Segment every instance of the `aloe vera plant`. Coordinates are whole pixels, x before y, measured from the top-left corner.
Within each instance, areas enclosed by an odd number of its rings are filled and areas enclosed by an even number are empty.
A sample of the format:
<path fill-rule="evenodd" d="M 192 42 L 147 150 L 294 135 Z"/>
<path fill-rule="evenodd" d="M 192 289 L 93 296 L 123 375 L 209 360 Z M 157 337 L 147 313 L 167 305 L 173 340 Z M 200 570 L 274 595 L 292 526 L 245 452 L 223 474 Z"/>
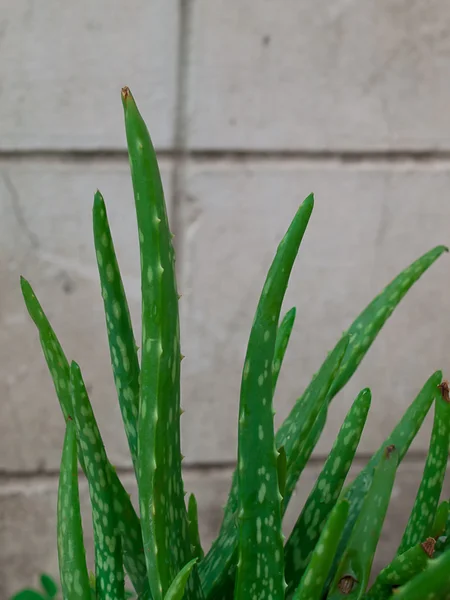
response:
<path fill-rule="evenodd" d="M 274 429 L 274 393 L 296 315 L 295 308 L 280 316 L 290 274 L 315 205 L 312 194 L 301 204 L 279 246 L 263 286 L 249 338 L 242 374 L 238 426 L 237 464 L 219 535 L 206 555 L 201 546 L 196 498 L 191 495 L 186 507 L 181 465 L 180 430 L 180 334 L 174 252 L 157 160 L 148 131 L 128 87 L 121 90 L 137 218 L 140 253 L 142 303 L 142 336 L 139 356 L 103 197 L 96 192 L 93 209 L 94 242 L 102 293 L 113 376 L 138 486 L 138 515 L 107 456 L 78 364 L 69 362 L 29 282 L 22 280 L 22 290 L 28 311 L 36 326 L 66 424 L 58 498 L 58 548 L 62 596 L 66 600 L 121 600 L 128 596 L 123 582 L 126 573 L 140 600 L 227 600 L 268 600 L 381 599 L 450 598 L 450 537 L 449 502 L 440 500 L 450 441 L 450 406 L 448 388 L 439 370 L 430 377 L 395 428 L 354 481 L 344 487 L 371 405 L 371 391 L 362 390 L 348 413 L 327 460 L 288 540 L 283 539 L 282 519 L 296 485 L 323 430 L 331 401 L 349 380 L 394 309 L 415 282 L 447 249 L 439 245 L 408 266 L 362 311 L 329 354 L 277 433 Z M 372 564 L 398 467 L 433 403 L 435 418 L 428 457 L 416 501 L 397 554 L 369 587 Z M 79 504 L 77 460 L 88 480 L 94 533 L 94 575 L 88 576 Z"/>

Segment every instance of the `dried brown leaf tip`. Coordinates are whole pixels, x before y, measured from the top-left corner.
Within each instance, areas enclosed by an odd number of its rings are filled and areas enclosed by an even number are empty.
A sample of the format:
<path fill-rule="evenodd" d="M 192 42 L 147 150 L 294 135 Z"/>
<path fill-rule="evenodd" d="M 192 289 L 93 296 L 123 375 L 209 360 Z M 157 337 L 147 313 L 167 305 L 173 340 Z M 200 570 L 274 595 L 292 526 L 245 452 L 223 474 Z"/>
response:
<path fill-rule="evenodd" d="M 127 97 L 131 95 L 130 89 L 126 86 L 123 86 L 121 92 L 123 100 L 124 99 L 129 98 Z"/>
<path fill-rule="evenodd" d="M 433 557 L 436 541 L 434 538 L 428 537 L 421 545 L 426 554 L 431 558 Z"/>
<path fill-rule="evenodd" d="M 357 581 L 354 577 L 350 575 L 345 575 L 347 576 L 342 577 L 339 582 L 338 584 L 338 588 L 342 593 L 346 595 L 350 594 L 353 589 L 354 586 Z"/>
<path fill-rule="evenodd" d="M 438 386 L 441 392 L 442 397 L 446 402 L 450 402 L 449 389 L 449 381 L 445 380 Z"/>

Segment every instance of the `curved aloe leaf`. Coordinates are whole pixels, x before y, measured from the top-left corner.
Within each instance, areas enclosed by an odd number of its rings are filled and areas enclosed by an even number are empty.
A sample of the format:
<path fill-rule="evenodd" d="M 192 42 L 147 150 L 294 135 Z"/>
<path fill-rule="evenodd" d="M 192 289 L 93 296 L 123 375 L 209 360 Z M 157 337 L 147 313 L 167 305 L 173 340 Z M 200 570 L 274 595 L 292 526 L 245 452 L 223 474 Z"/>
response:
<path fill-rule="evenodd" d="M 323 529 L 318 542 L 314 550 L 311 555 L 309 563 L 293 596 L 293 600 L 319 600 L 322 596 L 322 591 L 326 582 L 327 577 L 333 561 L 334 554 L 340 539 L 348 512 L 349 505 L 345 500 L 338 503 L 332 511 Z"/>
<path fill-rule="evenodd" d="M 69 365 L 59 342 L 30 284 L 25 278 L 21 277 L 21 287 L 27 310 L 37 328 L 39 333 L 40 341 L 47 364 L 63 414 L 65 421 L 70 416 L 72 403 L 69 387 L 70 376 L 69 375 Z M 78 458 L 82 463 L 82 455 Z"/>
<path fill-rule="evenodd" d="M 406 583 L 426 568 L 430 558 L 433 554 L 435 543 L 434 538 L 429 538 L 423 543 L 417 544 L 408 550 L 403 554 L 396 556 L 392 562 L 380 572 L 373 585 L 364 597 L 365 600 L 387 600 L 391 595 L 395 588 Z"/>
<path fill-rule="evenodd" d="M 194 494 L 192 493 L 189 498 L 188 505 L 188 522 L 190 542 L 193 547 L 193 552 L 196 558 L 200 560 L 203 558 L 204 554 L 201 543 L 199 531 L 198 520 L 198 513 L 197 502 Z"/>
<path fill-rule="evenodd" d="M 75 425 L 69 417 L 67 421 L 61 464 L 58 494 L 57 522 L 58 554 L 61 583 L 63 596 L 67 600 L 90 600 L 91 596 L 88 571 L 87 571 L 79 497 L 77 465 L 76 434 Z"/>
<path fill-rule="evenodd" d="M 438 558 L 428 562 L 427 567 L 424 571 L 412 579 L 406 584 L 396 589 L 393 597 L 396 600 L 423 600 L 427 599 L 434 600 L 446 600 L 449 598 L 450 582 L 450 550 L 448 550 Z"/>
<path fill-rule="evenodd" d="M 444 246 L 438 246 L 425 254 L 400 273 L 364 310 L 355 320 L 345 333 L 349 336 L 350 340 L 338 372 L 331 386 L 327 400 L 328 404 L 349 380 L 354 373 L 376 337 L 395 308 L 411 287 L 420 277 L 448 248 Z M 311 452 L 307 455 L 306 462 L 319 439 L 326 422 L 327 410 L 326 405 L 322 410 L 317 420 L 304 443 L 305 448 L 309 448 Z M 296 402 L 301 405 L 303 397 Z M 300 466 L 307 464 L 303 460 Z M 283 430 L 285 422 L 279 432 Z M 283 443 L 280 438 L 279 443 Z"/>
<path fill-rule="evenodd" d="M 447 247 L 440 245 L 427 252 L 400 273 L 365 309 L 356 319 L 345 333 L 350 334 L 351 340 L 339 372 L 330 392 L 330 398 L 334 397 L 348 381 L 354 373 L 376 337 L 393 311 L 412 286 L 421 276 L 443 253 L 448 251 Z"/>
<path fill-rule="evenodd" d="M 370 406 L 371 398 L 370 390 L 364 389 L 357 397 L 347 415 L 325 464 L 285 546 L 285 574 L 287 586 L 286 594 L 288 598 L 296 588 L 306 569 L 325 523 L 338 498 L 353 460 L 366 420 Z"/>
<path fill-rule="evenodd" d="M 402 554 L 432 533 L 432 529 L 442 489 L 447 467 L 450 439 L 450 404 L 444 396 L 439 394 L 435 402 L 435 414 L 429 450 L 422 479 L 411 514 L 400 545 L 397 554 Z"/>
<path fill-rule="evenodd" d="M 113 507 L 117 514 L 118 523 L 122 535 L 123 559 L 125 568 L 137 593 L 145 597 L 149 590 L 145 560 L 143 556 L 142 536 L 140 523 L 129 496 L 109 462 L 105 467 L 110 473 L 110 479 L 115 500 Z M 38 329 L 42 348 L 54 385 L 63 415 L 66 420 L 72 412 L 72 400 L 70 390 L 70 367 L 59 342 L 40 304 L 29 283 L 22 277 L 21 282 L 23 294 L 28 311 Z M 85 474 L 87 474 L 83 453 L 83 449 L 79 443 L 78 448 L 78 459 Z"/>
<path fill-rule="evenodd" d="M 161 179 L 154 149 L 147 129 L 129 89 L 123 87 L 122 94 L 128 150 L 138 224 L 141 261 L 142 321 L 142 347 L 138 434 L 138 487 L 145 556 L 150 586 L 154 600 L 162 600 L 176 575 L 192 556 L 188 532 L 188 522 L 181 471 L 180 430 L 180 355 L 178 300 L 175 272 L 175 257 L 171 239 Z M 194 567 L 192 585 L 187 585 L 186 598 L 202 598 L 201 588 Z"/>
<path fill-rule="evenodd" d="M 77 434 L 83 453 L 91 501 L 94 538 L 96 586 L 97 599 L 102 600 L 108 600 L 112 597 L 118 600 L 124 600 L 124 580 L 121 541 L 116 515 L 113 509 L 114 499 L 106 454 L 78 365 L 72 361 L 71 370 L 71 387 L 73 398 L 73 414 L 76 425 Z"/>
<path fill-rule="evenodd" d="M 137 451 L 137 420 L 139 400 L 139 375 L 140 371 L 135 340 L 127 301 L 117 260 L 108 220 L 105 203 L 99 191 L 95 195 L 93 209 L 93 227 L 95 247 L 105 313 L 113 374 L 123 421 L 132 459 L 136 471 Z"/>
<path fill-rule="evenodd" d="M 295 321 L 296 313 L 296 308 L 292 307 L 285 315 L 280 324 L 277 332 L 274 356 L 272 368 L 272 380 L 273 394 L 275 391 L 279 375 L 284 358 Z"/>
<path fill-rule="evenodd" d="M 186 587 L 186 585 L 192 570 L 198 558 L 194 558 L 177 574 L 174 580 L 170 586 L 163 600 L 182 600 Z"/>
<path fill-rule="evenodd" d="M 370 489 L 367 495 L 337 570 L 334 581 L 328 596 L 329 600 L 335 600 L 346 598 L 350 600 L 357 600 L 362 597 L 368 584 L 373 560 L 390 499 L 397 469 L 399 456 L 398 452 L 394 446 L 387 446 L 376 469 Z"/>
<path fill-rule="evenodd" d="M 313 208 L 313 197 L 309 196 L 300 207 L 280 245 L 268 273 L 255 315 L 249 339 L 242 377 L 239 416 L 238 455 L 238 561 L 235 592 L 236 600 L 260 597 L 270 582 L 270 594 L 274 600 L 284 600 L 283 537 L 281 527 L 281 497 L 278 484 L 277 457 L 273 421 L 272 394 L 272 368 L 279 317 L 290 274 Z"/>

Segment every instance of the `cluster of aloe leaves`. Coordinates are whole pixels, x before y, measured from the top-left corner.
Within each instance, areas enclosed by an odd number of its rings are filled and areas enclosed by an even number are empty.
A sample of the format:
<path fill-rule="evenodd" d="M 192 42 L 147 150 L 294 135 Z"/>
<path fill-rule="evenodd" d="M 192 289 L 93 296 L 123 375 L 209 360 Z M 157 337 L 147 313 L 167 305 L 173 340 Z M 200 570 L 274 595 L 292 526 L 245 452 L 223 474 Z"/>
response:
<path fill-rule="evenodd" d="M 122 89 L 122 97 L 139 235 L 142 291 L 142 342 L 139 356 L 103 198 L 97 192 L 93 208 L 93 228 L 114 380 L 138 485 L 139 517 L 107 456 L 78 364 L 69 362 L 29 283 L 22 278 L 22 289 L 29 315 L 34 320 L 66 423 L 58 499 L 58 550 L 62 593 L 65 600 L 123 600 L 125 573 L 140 600 L 264 600 L 381 599 L 414 600 L 450 598 L 450 531 L 449 502 L 440 500 L 447 462 L 450 436 L 450 406 L 447 386 L 439 371 L 430 376 L 398 424 L 352 483 L 343 487 L 364 428 L 371 401 L 371 391 L 361 390 L 346 417 L 331 452 L 287 541 L 282 535 L 282 519 L 295 488 L 324 427 L 330 403 L 353 374 L 387 319 L 412 285 L 448 249 L 438 245 L 406 268 L 365 308 L 340 339 L 297 402 L 278 432 L 274 432 L 273 396 L 295 318 L 294 308 L 281 319 L 281 309 L 293 265 L 313 209 L 312 194 L 301 204 L 277 251 L 264 284 L 250 334 L 241 383 L 237 463 L 220 532 L 206 556 L 202 550 L 198 529 L 197 506 L 193 496 L 185 503 L 180 445 L 180 350 L 178 300 L 174 252 L 156 156 L 146 127 L 128 88 Z M 396 556 L 368 586 L 372 564 L 399 465 L 433 404 L 436 409 L 429 452 L 417 497 Z M 89 575 L 86 562 L 78 492 L 78 464 L 86 475 L 91 499 L 96 573 Z"/>

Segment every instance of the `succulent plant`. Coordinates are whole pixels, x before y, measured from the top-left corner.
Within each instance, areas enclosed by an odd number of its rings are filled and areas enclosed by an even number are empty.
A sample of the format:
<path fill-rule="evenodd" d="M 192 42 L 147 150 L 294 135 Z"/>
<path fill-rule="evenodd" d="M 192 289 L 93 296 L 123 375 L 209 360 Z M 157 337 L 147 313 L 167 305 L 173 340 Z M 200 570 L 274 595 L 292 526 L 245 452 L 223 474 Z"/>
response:
<path fill-rule="evenodd" d="M 148 131 L 128 87 L 121 90 L 137 218 L 141 269 L 142 309 L 142 337 L 139 355 L 109 225 L 105 203 L 99 191 L 95 196 L 93 210 L 94 237 L 114 380 L 138 485 L 139 516 L 108 459 L 78 364 L 69 362 L 28 281 L 20 282 L 27 308 L 36 327 L 66 423 L 58 497 L 58 552 L 62 595 L 67 600 L 118 600 L 125 598 L 124 582 L 126 573 L 139 599 L 164 600 L 261 600 L 384 599 L 394 595 L 397 600 L 450 598 L 450 534 L 449 503 L 440 501 L 449 448 L 450 410 L 448 387 L 439 371 L 431 375 L 395 428 L 353 482 L 344 487 L 366 421 L 371 401 L 371 391 L 362 389 L 345 418 L 341 430 L 290 536 L 284 540 L 281 521 L 296 485 L 323 430 L 331 401 L 350 379 L 391 313 L 414 283 L 447 249 L 441 245 L 431 250 L 400 273 L 356 318 L 330 353 L 276 434 L 274 430 L 273 399 L 278 377 L 295 318 L 295 308 L 281 318 L 281 310 L 291 271 L 314 207 L 312 194 L 301 204 L 279 246 L 262 289 L 250 334 L 242 375 L 238 427 L 237 464 L 218 537 L 205 556 L 201 546 L 195 497 L 185 504 L 180 443 L 180 339 L 175 257 L 157 161 Z M 369 586 L 372 565 L 398 467 L 433 403 L 435 416 L 428 457 L 414 507 L 396 556 Z M 90 578 L 86 564 L 78 491 L 78 462 L 87 478 L 91 500 L 96 574 Z"/>

